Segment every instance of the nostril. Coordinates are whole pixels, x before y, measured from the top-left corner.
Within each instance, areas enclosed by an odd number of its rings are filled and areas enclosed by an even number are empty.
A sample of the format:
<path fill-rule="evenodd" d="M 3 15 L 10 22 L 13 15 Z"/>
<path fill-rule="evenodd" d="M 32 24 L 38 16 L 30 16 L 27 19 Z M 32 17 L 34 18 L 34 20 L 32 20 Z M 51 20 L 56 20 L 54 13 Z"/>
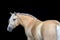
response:
<path fill-rule="evenodd" d="M 9 31 L 10 30 L 13 28 L 9 27 Z"/>
<path fill-rule="evenodd" d="M 13 28 L 12 27 L 8 27 L 7 30 L 7 31 L 11 32 Z"/>

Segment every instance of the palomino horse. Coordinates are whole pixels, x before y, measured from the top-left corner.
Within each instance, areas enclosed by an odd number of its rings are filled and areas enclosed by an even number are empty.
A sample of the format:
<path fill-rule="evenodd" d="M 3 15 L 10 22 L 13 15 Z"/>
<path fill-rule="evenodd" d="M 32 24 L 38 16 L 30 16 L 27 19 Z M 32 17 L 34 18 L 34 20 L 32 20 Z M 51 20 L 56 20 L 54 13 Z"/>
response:
<path fill-rule="evenodd" d="M 56 20 L 51 20 L 41 21 L 33 16 L 29 14 L 19 13 L 14 13 L 12 14 L 11 15 L 11 16 L 9 20 L 9 24 L 7 28 L 7 31 L 12 32 L 12 30 L 18 26 L 18 25 L 22 25 L 24 27 L 27 38 L 27 40 L 60 40 L 60 23 Z"/>

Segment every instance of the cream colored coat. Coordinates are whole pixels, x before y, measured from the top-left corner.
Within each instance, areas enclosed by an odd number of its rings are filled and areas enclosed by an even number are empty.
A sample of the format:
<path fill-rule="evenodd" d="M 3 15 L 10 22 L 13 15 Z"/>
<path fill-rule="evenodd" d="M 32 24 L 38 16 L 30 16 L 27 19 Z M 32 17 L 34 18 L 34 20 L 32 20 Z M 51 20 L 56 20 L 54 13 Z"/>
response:
<path fill-rule="evenodd" d="M 60 23 L 59 22 L 55 20 L 51 20 L 41 21 L 31 16 L 19 15 L 21 14 L 17 13 L 17 17 L 18 15 L 21 21 L 20 20 L 20 24 L 24 27 L 26 35 L 28 40 L 60 40 L 60 39 L 56 37 L 59 35 L 60 35 L 60 34 L 57 33 L 60 33 L 56 31 L 59 30 L 56 28 L 60 27 Z"/>

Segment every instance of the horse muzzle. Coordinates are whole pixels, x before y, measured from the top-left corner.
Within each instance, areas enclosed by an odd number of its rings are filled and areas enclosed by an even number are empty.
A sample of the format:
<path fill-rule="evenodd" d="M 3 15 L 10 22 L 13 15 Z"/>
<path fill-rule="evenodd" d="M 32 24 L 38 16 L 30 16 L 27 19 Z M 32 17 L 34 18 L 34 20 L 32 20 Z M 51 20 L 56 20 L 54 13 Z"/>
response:
<path fill-rule="evenodd" d="M 13 26 L 8 26 L 7 29 L 7 31 L 12 32 L 13 28 Z"/>

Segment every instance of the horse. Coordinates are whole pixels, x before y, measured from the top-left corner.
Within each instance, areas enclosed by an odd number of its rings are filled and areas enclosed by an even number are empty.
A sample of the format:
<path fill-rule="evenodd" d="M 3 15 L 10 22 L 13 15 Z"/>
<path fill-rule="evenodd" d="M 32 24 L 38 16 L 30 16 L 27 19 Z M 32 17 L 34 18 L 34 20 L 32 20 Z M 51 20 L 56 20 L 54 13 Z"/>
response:
<path fill-rule="evenodd" d="M 22 25 L 25 31 L 26 37 L 27 35 L 27 40 L 60 40 L 60 22 L 56 20 L 48 20 L 42 21 L 30 14 L 26 13 L 21 13 L 17 12 L 17 14 L 15 11 L 14 13 L 11 13 L 10 12 L 11 16 L 9 19 L 9 23 L 7 29 L 7 31 L 12 32 L 12 30 L 18 26 L 18 25 Z"/>

